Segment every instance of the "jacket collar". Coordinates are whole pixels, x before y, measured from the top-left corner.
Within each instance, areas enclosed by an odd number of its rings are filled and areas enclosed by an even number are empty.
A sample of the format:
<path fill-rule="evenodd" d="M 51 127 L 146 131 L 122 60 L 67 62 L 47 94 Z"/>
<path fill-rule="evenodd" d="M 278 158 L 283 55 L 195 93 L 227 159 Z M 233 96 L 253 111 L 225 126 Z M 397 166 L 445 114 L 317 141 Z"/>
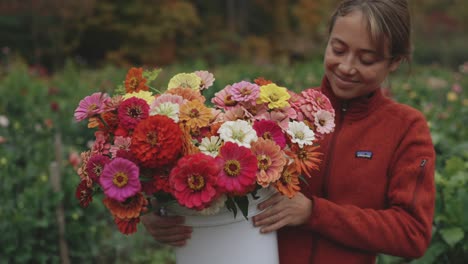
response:
<path fill-rule="evenodd" d="M 344 100 L 337 97 L 333 92 L 330 85 L 328 78 L 324 77 L 321 84 L 321 91 L 329 98 L 334 109 L 335 109 L 336 115 L 341 115 L 341 114 L 345 108 L 347 118 L 355 120 L 362 119 L 366 117 L 375 110 L 383 104 L 385 97 L 382 92 L 381 87 L 371 94 L 364 96 L 348 100 Z"/>

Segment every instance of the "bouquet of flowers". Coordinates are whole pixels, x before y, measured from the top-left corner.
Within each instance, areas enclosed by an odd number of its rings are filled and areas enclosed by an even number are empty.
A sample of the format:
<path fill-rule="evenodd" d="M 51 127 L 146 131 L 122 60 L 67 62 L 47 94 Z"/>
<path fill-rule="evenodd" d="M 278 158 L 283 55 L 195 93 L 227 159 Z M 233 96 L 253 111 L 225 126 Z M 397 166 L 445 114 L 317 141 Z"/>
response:
<path fill-rule="evenodd" d="M 82 162 L 77 171 L 81 179 L 75 194 L 81 206 L 87 207 L 97 193 L 103 193 L 103 203 L 111 213 L 118 228 L 124 234 L 135 233 L 141 215 L 149 210 L 149 198 L 176 200 L 183 207 L 195 210 L 201 214 L 213 214 L 222 207 L 226 207 L 235 214 L 238 207 L 247 218 L 248 195 L 254 196 L 260 188 L 272 188 L 291 198 L 299 191 L 300 176 L 312 177 L 321 160 L 321 154 L 318 150 L 320 138 L 334 130 L 334 111 L 327 97 L 315 88 L 295 93 L 268 80 L 257 78 L 254 82 L 242 81 L 229 85 L 217 92 L 209 103 L 202 93 L 212 85 L 215 79 L 212 73 L 205 71 L 177 74 L 171 78 L 166 89 L 160 92 L 150 86 L 161 70 L 144 70 L 140 68 L 131 68 L 127 73 L 124 83 L 115 90 L 115 95 L 97 92 L 81 100 L 74 114 L 76 121 L 88 120 L 88 127 L 95 130 L 95 139 L 89 150 L 81 153 Z"/>

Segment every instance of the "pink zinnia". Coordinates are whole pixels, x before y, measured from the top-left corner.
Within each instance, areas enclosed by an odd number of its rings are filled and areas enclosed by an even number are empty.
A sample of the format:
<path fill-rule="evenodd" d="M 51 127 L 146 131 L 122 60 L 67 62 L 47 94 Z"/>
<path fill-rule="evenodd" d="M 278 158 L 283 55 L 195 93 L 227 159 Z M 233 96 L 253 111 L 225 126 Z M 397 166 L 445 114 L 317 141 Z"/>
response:
<path fill-rule="evenodd" d="M 129 137 L 115 136 L 114 141 L 114 146 L 113 144 L 110 148 L 110 152 L 112 155 L 112 157 L 116 157 L 118 151 L 120 150 L 129 151 L 130 149 L 131 141 L 131 137 Z"/>
<path fill-rule="evenodd" d="M 138 193 L 141 189 L 141 184 L 139 180 L 139 169 L 137 165 L 130 161 L 122 158 L 116 158 L 108 163 L 105 167 L 99 179 L 101 185 L 106 196 L 110 198 L 120 202 L 124 202 L 128 198 L 133 196 Z"/>
<path fill-rule="evenodd" d="M 108 142 L 109 136 L 102 131 L 97 131 L 94 133 L 96 139 L 93 144 L 92 147 L 92 153 L 95 154 L 102 154 L 106 155 L 110 152 L 109 151 L 111 144 Z"/>
<path fill-rule="evenodd" d="M 220 149 L 219 154 L 216 160 L 221 168 L 218 178 L 217 184 L 222 190 L 235 195 L 244 195 L 250 191 L 252 191 L 255 186 L 257 166 L 257 159 L 250 149 L 231 142 L 226 142 Z"/>
<path fill-rule="evenodd" d="M 87 118 L 94 116 L 103 112 L 104 110 L 105 102 L 109 99 L 108 95 L 104 93 L 98 92 L 86 97 L 79 102 L 79 106 L 76 109 L 74 113 L 75 120 L 80 121 L 81 121 Z"/>
<path fill-rule="evenodd" d="M 265 139 L 269 139 L 273 140 L 282 150 L 286 145 L 286 137 L 285 135 L 279 126 L 275 121 L 267 120 L 260 120 L 254 122 L 253 127 L 257 133 L 257 136 Z"/>
<path fill-rule="evenodd" d="M 235 101 L 248 103 L 255 104 L 256 101 L 260 93 L 260 89 L 258 85 L 250 83 L 245 81 L 241 81 L 232 85 L 231 91 L 232 97 Z"/>
<path fill-rule="evenodd" d="M 310 121 L 314 122 L 314 113 L 322 109 L 330 112 L 334 114 L 334 110 L 328 98 L 324 94 L 319 91 L 315 89 L 308 89 L 301 92 L 302 100 L 299 101 L 300 108 L 302 112 Z"/>
<path fill-rule="evenodd" d="M 150 107 L 151 109 L 156 107 L 163 103 L 171 103 L 181 105 L 187 102 L 189 100 L 184 99 L 182 96 L 173 94 L 163 94 L 159 96 L 152 102 Z"/>
<path fill-rule="evenodd" d="M 213 157 L 200 153 L 194 154 L 185 156 L 178 161 L 176 166 L 171 171 L 169 178 L 169 182 L 172 188 L 172 193 L 179 203 L 184 206 L 192 209 L 201 210 L 208 207 L 219 195 L 216 186 L 217 178 L 220 168 Z"/>
<path fill-rule="evenodd" d="M 297 116 L 297 112 L 291 107 L 286 107 L 283 109 L 276 109 L 270 112 L 266 112 L 260 115 L 255 116 L 256 121 L 257 120 L 263 120 L 263 119 L 275 121 L 281 128 L 281 129 L 286 130 L 288 129 L 288 125 L 290 120 L 296 120 Z"/>
<path fill-rule="evenodd" d="M 103 171 L 106 164 L 110 162 L 110 158 L 107 156 L 102 155 L 98 154 L 99 155 L 95 155 L 91 156 L 86 165 L 86 171 L 88 175 L 92 180 L 94 182 L 98 183 L 99 178 L 101 175 Z"/>
<path fill-rule="evenodd" d="M 118 115 L 120 122 L 120 126 L 126 129 L 134 129 L 141 120 L 146 119 L 149 115 L 149 106 L 145 100 L 135 97 L 131 97 L 121 103 L 118 109 Z"/>
<path fill-rule="evenodd" d="M 316 131 L 321 134 L 326 134 L 331 133 L 334 129 L 335 125 L 334 118 L 334 114 L 328 111 L 324 110 L 318 110 L 315 115 L 314 124 L 316 128 Z"/>
<path fill-rule="evenodd" d="M 258 166 L 257 179 L 257 183 L 263 187 L 267 187 L 271 183 L 275 182 L 281 177 L 281 173 L 287 161 L 285 155 L 278 145 L 271 140 L 267 139 L 260 138 L 252 144 L 251 150 L 257 158 Z"/>
<path fill-rule="evenodd" d="M 211 101 L 216 107 L 221 109 L 228 110 L 234 107 L 239 103 L 233 99 L 231 91 L 232 91 L 232 86 L 228 85 L 223 89 L 215 94 Z"/>
<path fill-rule="evenodd" d="M 207 89 L 212 86 L 215 80 L 214 75 L 211 73 L 207 71 L 195 71 L 194 73 L 199 77 L 200 77 L 202 81 L 200 86 L 200 90 L 204 90 Z"/>

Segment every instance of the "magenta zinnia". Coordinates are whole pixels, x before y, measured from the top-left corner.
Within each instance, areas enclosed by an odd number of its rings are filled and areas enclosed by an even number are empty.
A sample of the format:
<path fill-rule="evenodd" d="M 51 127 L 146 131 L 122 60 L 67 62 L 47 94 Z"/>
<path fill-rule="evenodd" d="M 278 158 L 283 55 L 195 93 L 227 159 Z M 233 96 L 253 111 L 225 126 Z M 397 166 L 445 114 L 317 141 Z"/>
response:
<path fill-rule="evenodd" d="M 139 192 L 141 189 L 141 184 L 139 180 L 139 167 L 132 162 L 128 160 L 121 158 L 115 158 L 110 162 L 106 165 L 99 179 L 104 192 L 106 196 L 117 201 L 122 202 Z"/>
<path fill-rule="evenodd" d="M 121 103 L 118 109 L 118 115 L 120 122 L 120 126 L 126 129 L 134 129 L 141 120 L 146 119 L 149 115 L 149 106 L 147 102 L 143 99 L 135 97 L 130 97 L 132 98 L 127 99 Z"/>
<path fill-rule="evenodd" d="M 266 139 L 270 139 L 272 140 L 283 149 L 286 145 L 286 139 L 285 135 L 282 131 L 280 126 L 275 121 L 269 120 L 260 120 L 254 122 L 253 127 L 257 133 L 257 136 Z"/>
<path fill-rule="evenodd" d="M 220 168 L 213 157 L 200 153 L 185 156 L 178 161 L 177 165 L 173 168 L 169 177 L 169 182 L 173 190 L 172 193 L 179 203 L 182 205 L 192 209 L 201 210 L 208 207 L 213 200 L 217 198 L 219 194 L 216 188 L 217 175 L 219 174 Z"/>
<path fill-rule="evenodd" d="M 257 159 L 250 149 L 231 142 L 226 142 L 220 149 L 219 154 L 216 160 L 221 168 L 218 179 L 218 186 L 227 192 L 237 195 L 244 195 L 254 188 L 256 179 L 257 163 Z"/>
<path fill-rule="evenodd" d="M 286 160 L 285 156 L 283 152 L 280 148 L 274 141 L 267 139 L 259 138 L 256 142 L 252 143 L 251 151 L 256 155 L 258 163 L 257 183 L 263 187 L 267 187 L 271 183 L 275 182 L 281 177 L 281 173 L 283 169 L 286 164 Z"/>

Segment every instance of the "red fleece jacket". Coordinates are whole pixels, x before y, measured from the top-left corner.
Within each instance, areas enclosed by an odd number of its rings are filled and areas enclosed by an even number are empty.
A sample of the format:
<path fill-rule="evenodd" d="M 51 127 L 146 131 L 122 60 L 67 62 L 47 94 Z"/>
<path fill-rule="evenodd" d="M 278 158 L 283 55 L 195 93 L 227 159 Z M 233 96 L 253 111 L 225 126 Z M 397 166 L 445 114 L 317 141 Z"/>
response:
<path fill-rule="evenodd" d="M 416 258 L 423 255 L 430 242 L 435 199 L 434 177 L 435 153 L 427 123 L 423 115 L 411 107 L 397 103 L 383 96 L 380 89 L 371 96 L 342 102 L 334 96 L 325 78 L 320 88 L 330 99 L 336 111 L 336 123 L 335 132 L 325 138 L 321 145 L 324 158 L 319 171 L 302 186 L 302 192 L 313 201 L 313 210 L 308 223 L 299 227 L 285 227 L 278 231 L 280 262 L 286 264 L 317 263 L 331 264 L 338 263 L 375 263 L 376 254 L 381 253 L 409 258 Z"/>

